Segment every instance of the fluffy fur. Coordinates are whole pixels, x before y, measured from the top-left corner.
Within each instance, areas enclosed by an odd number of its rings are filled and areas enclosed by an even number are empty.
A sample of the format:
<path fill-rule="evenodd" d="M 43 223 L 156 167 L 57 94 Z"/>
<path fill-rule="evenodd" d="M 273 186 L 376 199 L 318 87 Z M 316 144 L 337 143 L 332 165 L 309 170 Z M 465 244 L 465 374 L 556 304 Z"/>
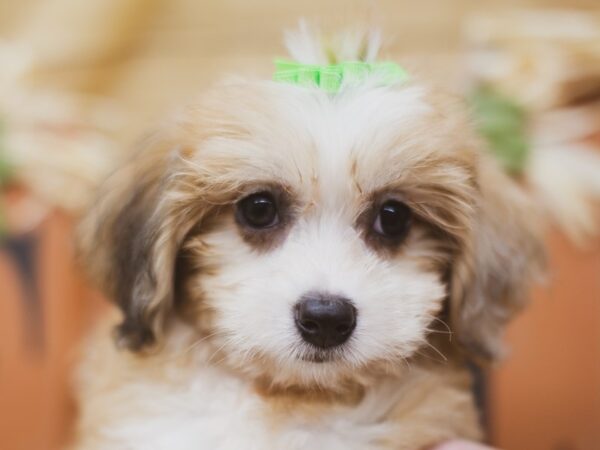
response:
<path fill-rule="evenodd" d="M 80 377 L 80 414 L 77 449 L 418 449 L 452 437 L 480 438 L 465 360 L 488 361 L 498 355 L 500 333 L 505 322 L 519 307 L 540 255 L 539 236 L 528 199 L 481 150 L 459 102 L 415 80 L 402 86 L 382 87 L 370 79 L 358 86 L 346 86 L 334 98 L 321 90 L 266 81 L 231 80 L 210 90 L 145 140 L 133 159 L 110 179 L 81 227 L 82 254 L 93 276 L 121 311 L 107 320 L 89 344 Z M 356 329 L 347 343 L 323 355 L 302 340 L 295 327 L 292 309 L 300 297 L 310 291 L 328 292 L 351 299 L 358 312 Z M 270 190 L 282 206 L 282 221 L 275 231 L 249 232 L 235 220 L 235 203 L 248 194 L 262 190 Z M 379 241 L 371 230 L 374 209 L 385 198 L 401 199 L 415 215 L 407 238 L 395 248 Z M 318 39 L 305 29 L 292 49 L 305 63 L 320 57 Z M 377 43 L 346 46 L 371 57 Z M 108 328 L 117 322 L 115 346 Z"/>

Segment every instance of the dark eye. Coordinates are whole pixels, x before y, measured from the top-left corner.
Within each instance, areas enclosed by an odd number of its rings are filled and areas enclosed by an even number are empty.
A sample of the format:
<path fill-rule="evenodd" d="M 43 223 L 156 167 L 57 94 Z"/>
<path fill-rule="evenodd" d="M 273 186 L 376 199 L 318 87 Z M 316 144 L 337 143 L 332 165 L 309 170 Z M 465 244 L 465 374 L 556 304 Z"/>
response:
<path fill-rule="evenodd" d="M 405 236 L 410 224 L 412 214 L 410 208 L 403 203 L 395 200 L 388 200 L 381 205 L 373 226 L 374 231 L 381 235 L 391 238 L 399 239 Z"/>
<path fill-rule="evenodd" d="M 279 222 L 279 218 L 276 203 L 272 195 L 267 192 L 260 192 L 247 196 L 238 203 L 238 218 L 245 224 L 253 228 L 266 228 L 274 226 Z"/>

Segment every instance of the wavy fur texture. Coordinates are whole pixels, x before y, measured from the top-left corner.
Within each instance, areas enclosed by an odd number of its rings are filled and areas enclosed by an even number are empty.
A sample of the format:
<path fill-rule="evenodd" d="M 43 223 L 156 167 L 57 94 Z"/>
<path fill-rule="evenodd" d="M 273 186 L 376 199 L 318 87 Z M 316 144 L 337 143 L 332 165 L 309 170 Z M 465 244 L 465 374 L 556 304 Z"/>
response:
<path fill-rule="evenodd" d="M 370 83 L 345 89 L 334 97 L 317 89 L 239 78 L 214 87 L 148 137 L 130 162 L 110 177 L 80 229 L 81 254 L 92 276 L 118 307 L 88 342 L 79 378 L 80 419 L 75 449 L 224 449 L 420 449 L 449 438 L 481 439 L 466 360 L 490 361 L 499 355 L 501 328 L 521 305 L 542 253 L 533 208 L 525 194 L 483 152 L 459 101 L 415 80 L 400 86 L 381 87 Z M 350 298 L 357 309 L 357 326 L 348 342 L 323 354 L 303 341 L 294 324 L 293 306 L 304 293 L 317 290 Z M 346 34 L 330 47 L 305 27 L 287 37 L 291 55 L 305 63 L 358 56 L 374 59 L 379 42 L 378 33 Z M 269 191 L 280 202 L 280 222 L 273 229 L 256 233 L 236 221 L 236 204 L 249 193 Z M 392 245 L 373 234 L 373 217 L 384 198 L 406 203 L 414 215 L 409 232 L 400 244 Z M 117 345 L 111 338 L 116 325 Z"/>

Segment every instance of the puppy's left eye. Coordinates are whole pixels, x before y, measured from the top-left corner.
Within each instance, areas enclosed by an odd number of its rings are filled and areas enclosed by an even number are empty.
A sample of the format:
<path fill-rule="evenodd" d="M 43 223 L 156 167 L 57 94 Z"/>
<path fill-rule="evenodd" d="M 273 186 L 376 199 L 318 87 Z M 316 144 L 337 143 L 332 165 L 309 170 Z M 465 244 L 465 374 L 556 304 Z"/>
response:
<path fill-rule="evenodd" d="M 404 203 L 394 200 L 388 200 L 381 205 L 373 225 L 374 231 L 383 236 L 395 239 L 400 239 L 404 237 L 408 230 L 412 216 L 410 208 Z"/>
<path fill-rule="evenodd" d="M 253 228 L 268 228 L 277 225 L 279 218 L 278 212 L 275 200 L 271 194 L 267 192 L 260 192 L 248 196 L 242 199 L 237 206 L 239 219 L 245 224 Z"/>

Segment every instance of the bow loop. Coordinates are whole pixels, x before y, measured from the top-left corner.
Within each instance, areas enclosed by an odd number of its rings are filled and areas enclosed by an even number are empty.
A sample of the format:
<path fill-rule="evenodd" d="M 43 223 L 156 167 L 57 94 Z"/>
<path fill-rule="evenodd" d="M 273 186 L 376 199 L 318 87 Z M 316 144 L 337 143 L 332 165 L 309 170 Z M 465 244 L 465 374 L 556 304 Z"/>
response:
<path fill-rule="evenodd" d="M 409 78 L 407 72 L 400 66 L 392 62 L 380 62 L 370 63 L 358 61 L 350 61 L 329 65 L 321 65 L 303 64 L 286 60 L 275 60 L 276 69 L 272 79 L 276 81 L 285 82 L 302 86 L 316 86 L 329 93 L 337 93 L 343 85 L 355 85 L 371 77 L 375 78 L 383 85 L 390 85 L 405 82 Z"/>

